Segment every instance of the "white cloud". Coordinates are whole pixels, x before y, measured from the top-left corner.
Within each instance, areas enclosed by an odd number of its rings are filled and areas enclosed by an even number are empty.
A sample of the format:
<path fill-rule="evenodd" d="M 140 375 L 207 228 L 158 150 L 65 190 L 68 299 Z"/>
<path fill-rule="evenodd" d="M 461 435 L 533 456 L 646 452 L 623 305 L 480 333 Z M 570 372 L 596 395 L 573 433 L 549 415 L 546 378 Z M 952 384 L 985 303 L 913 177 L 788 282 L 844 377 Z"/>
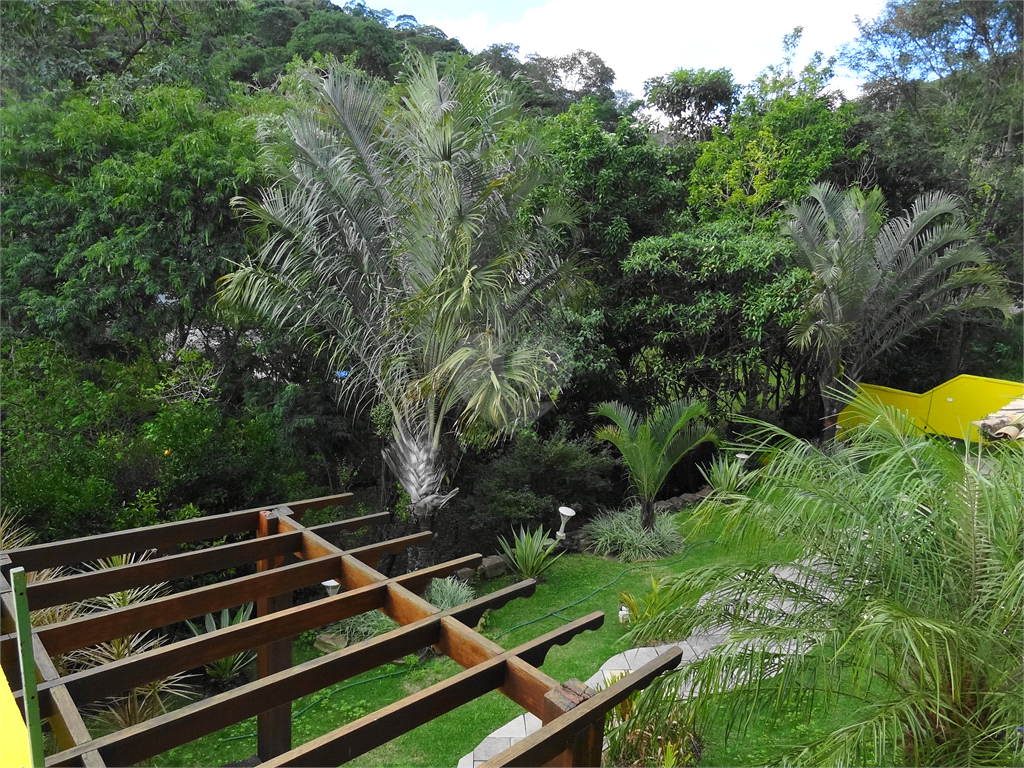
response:
<path fill-rule="evenodd" d="M 782 60 L 781 38 L 796 26 L 805 27 L 800 53 L 804 61 L 815 49 L 830 54 L 856 36 L 855 13 L 869 19 L 878 13 L 884 0 L 856 0 L 841 3 L 818 0 L 776 0 L 772 2 L 716 2 L 636 0 L 630 4 L 605 0 L 552 0 L 546 4 L 525 10 L 521 21 L 490 26 L 483 11 L 460 18 L 440 18 L 429 20 L 473 50 L 481 50 L 492 43 L 511 42 L 519 45 L 521 55 L 537 52 L 546 56 L 561 55 L 582 48 L 596 52 L 617 74 L 616 88 L 624 88 L 640 96 L 646 79 L 680 68 L 730 68 L 737 83 L 746 84 L 768 65 Z M 840 82 L 841 86 L 849 89 L 850 82 Z"/>

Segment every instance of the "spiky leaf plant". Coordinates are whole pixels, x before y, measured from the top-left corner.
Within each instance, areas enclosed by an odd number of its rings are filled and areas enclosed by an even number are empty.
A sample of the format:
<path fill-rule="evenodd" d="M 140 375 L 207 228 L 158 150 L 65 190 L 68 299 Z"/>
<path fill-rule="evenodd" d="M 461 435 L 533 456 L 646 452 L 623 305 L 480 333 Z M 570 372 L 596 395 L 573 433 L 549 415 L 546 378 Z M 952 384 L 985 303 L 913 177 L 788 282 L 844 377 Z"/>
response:
<path fill-rule="evenodd" d="M 631 642 L 700 632 L 727 633 L 725 642 L 681 673 L 692 687 L 699 719 L 722 717 L 741 728 L 767 699 L 777 711 L 829 711 L 843 695 L 863 703 L 847 722 L 824 736 L 779 754 L 779 760 L 812 765 L 892 764 L 965 766 L 1020 765 L 1024 756 L 1018 730 L 1024 693 L 1024 504 L 1021 443 L 1011 440 L 974 449 L 957 448 L 944 438 L 921 434 L 905 414 L 877 404 L 857 404 L 867 423 L 837 444 L 815 446 L 763 423 L 735 449 L 765 457 L 736 487 L 716 490 L 696 513 L 696 521 L 721 528 L 716 537 L 737 559 L 689 570 L 659 584 L 674 597 L 673 606 L 632 628 Z"/>

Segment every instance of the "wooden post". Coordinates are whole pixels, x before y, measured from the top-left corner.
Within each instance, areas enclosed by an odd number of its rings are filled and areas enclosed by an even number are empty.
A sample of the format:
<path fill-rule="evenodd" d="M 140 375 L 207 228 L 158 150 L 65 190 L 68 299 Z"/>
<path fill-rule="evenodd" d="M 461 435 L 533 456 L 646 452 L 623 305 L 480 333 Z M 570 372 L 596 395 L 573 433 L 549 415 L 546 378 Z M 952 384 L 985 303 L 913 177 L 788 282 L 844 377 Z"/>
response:
<path fill-rule="evenodd" d="M 571 737 L 567 749 L 550 761 L 545 766 L 560 767 L 600 766 L 603 748 L 604 717 L 584 727 L 579 732 Z M 545 716 L 541 720 L 545 725 L 579 705 L 594 695 L 595 691 L 576 679 L 571 679 L 545 695 Z"/>
<path fill-rule="evenodd" d="M 42 733 L 37 690 L 36 670 L 33 651 L 32 632 L 26 587 L 26 576 L 23 568 L 19 567 L 10 571 L 16 607 L 16 618 L 21 676 L 24 693 L 23 698 L 23 710 L 32 761 L 32 765 L 38 768 L 44 766 Z"/>
<path fill-rule="evenodd" d="M 258 754 L 260 760 L 265 762 L 291 749 L 291 701 L 261 713 L 257 716 Z M 290 668 L 292 663 L 292 641 L 290 637 L 271 642 L 257 648 L 257 661 L 258 677 L 262 679 Z M 293 593 L 289 592 L 257 600 L 257 618 L 291 607 Z M 278 512 L 261 511 L 257 529 L 257 537 L 271 536 L 278 532 Z M 257 563 L 257 571 L 262 572 L 284 565 L 284 556 L 278 556 L 271 559 L 262 560 Z"/>

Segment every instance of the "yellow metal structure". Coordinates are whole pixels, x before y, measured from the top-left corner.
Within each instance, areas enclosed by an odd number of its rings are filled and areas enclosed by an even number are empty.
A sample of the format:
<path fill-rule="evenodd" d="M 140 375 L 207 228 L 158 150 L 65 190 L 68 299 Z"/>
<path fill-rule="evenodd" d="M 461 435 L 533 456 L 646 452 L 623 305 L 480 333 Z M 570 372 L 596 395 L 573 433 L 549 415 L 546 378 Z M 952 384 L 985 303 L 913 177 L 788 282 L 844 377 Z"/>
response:
<path fill-rule="evenodd" d="M 25 723 L 3 671 L 0 668 L 0 768 L 29 768 L 31 761 L 28 733 Z"/>
<path fill-rule="evenodd" d="M 859 386 L 860 393 L 907 412 L 921 428 L 926 431 L 959 439 L 979 440 L 978 430 L 970 423 L 981 419 L 1007 405 L 1013 400 L 1024 396 L 1024 383 L 962 374 L 922 394 L 918 394 L 881 386 L 863 384 Z M 848 406 L 838 415 L 839 429 L 854 427 L 862 418 Z"/>

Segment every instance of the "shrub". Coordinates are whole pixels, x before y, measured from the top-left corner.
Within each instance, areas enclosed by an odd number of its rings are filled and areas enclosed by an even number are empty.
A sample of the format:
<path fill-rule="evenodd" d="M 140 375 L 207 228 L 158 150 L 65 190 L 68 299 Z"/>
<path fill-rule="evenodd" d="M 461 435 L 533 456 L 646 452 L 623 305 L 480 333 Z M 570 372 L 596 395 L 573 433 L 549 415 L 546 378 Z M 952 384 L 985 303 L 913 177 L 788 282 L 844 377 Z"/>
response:
<path fill-rule="evenodd" d="M 257 657 L 255 651 L 248 650 L 229 655 L 205 665 L 206 669 L 206 674 L 219 683 L 223 684 L 227 683 L 242 673 L 245 667 Z M 247 603 L 238 610 L 232 620 L 227 608 L 221 610 L 219 625 L 212 614 L 206 614 L 203 628 L 198 627 L 190 621 L 186 622 L 192 632 L 196 636 L 242 623 L 250 618 L 253 607 L 253 603 Z"/>
<path fill-rule="evenodd" d="M 610 512 L 596 518 L 586 525 L 584 530 L 591 543 L 591 549 L 597 555 L 614 557 L 627 562 L 662 558 L 680 550 L 684 540 L 676 529 L 671 518 L 663 515 L 656 517 L 653 530 L 643 530 L 641 523 L 640 507 L 635 506 L 627 509 Z"/>
<path fill-rule="evenodd" d="M 542 528 L 536 529 L 530 534 L 521 526 L 518 534 L 514 534 L 514 541 L 511 546 L 504 537 L 499 537 L 499 544 L 503 550 L 502 557 L 511 569 L 522 578 L 536 578 L 553 564 L 562 554 L 552 555 L 556 543 L 544 544 L 549 534 Z"/>
<path fill-rule="evenodd" d="M 373 610 L 356 615 L 336 623 L 329 628 L 333 634 L 344 634 L 347 638 L 350 645 L 364 641 L 385 633 L 399 626 L 391 618 L 377 610 Z"/>
<path fill-rule="evenodd" d="M 700 758 L 702 741 L 696 732 L 692 709 L 678 697 L 679 676 L 670 674 L 661 677 L 644 690 L 635 692 L 611 711 L 605 734 L 607 746 L 604 755 L 603 764 L 617 766 L 664 766 L 670 768 L 695 765 Z"/>
<path fill-rule="evenodd" d="M 427 600 L 440 609 L 444 610 L 461 605 L 474 599 L 474 590 L 467 584 L 457 579 L 449 577 L 444 579 L 433 579 L 429 585 Z"/>

